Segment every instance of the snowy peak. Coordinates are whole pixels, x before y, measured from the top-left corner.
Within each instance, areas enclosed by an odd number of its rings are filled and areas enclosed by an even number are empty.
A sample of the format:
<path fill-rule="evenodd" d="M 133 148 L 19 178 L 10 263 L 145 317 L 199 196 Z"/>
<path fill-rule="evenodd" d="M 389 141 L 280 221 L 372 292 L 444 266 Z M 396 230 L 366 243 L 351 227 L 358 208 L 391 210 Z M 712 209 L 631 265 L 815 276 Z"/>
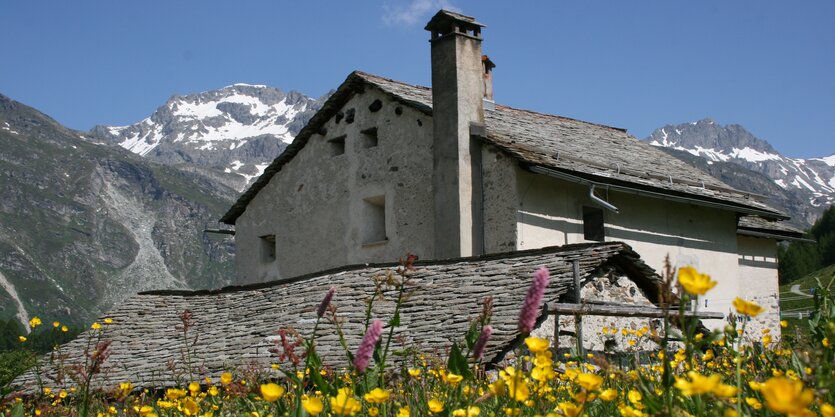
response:
<path fill-rule="evenodd" d="M 95 128 L 97 133 L 104 133 L 121 146 L 135 153 L 145 156 L 164 141 L 192 143 L 202 150 L 233 149 L 242 146 L 251 138 L 263 135 L 270 135 L 288 144 L 298 131 L 291 123 L 299 114 L 308 110 L 315 101 L 295 92 L 287 94 L 278 89 L 260 85 L 235 84 L 218 90 L 183 96 L 173 96 L 150 116 L 136 124 L 127 126 L 100 126 Z"/>
<path fill-rule="evenodd" d="M 235 187 L 239 189 L 262 172 L 264 167 L 280 153 L 319 108 L 324 99 L 316 100 L 294 91 L 287 93 L 266 85 L 234 84 L 220 89 L 194 94 L 173 96 L 148 117 L 135 124 L 124 126 L 96 126 L 90 134 L 99 140 L 117 145 L 158 162 L 175 165 L 192 164 L 211 169 L 218 175 L 230 174 L 238 178 Z"/>
<path fill-rule="evenodd" d="M 734 124 L 723 126 L 707 118 L 699 121 L 665 126 L 657 129 L 645 140 L 652 145 L 684 151 L 696 156 L 707 159 L 709 164 L 716 162 L 727 162 L 736 164 L 765 175 L 786 192 L 792 193 L 801 204 L 810 206 L 809 210 L 801 211 L 802 219 L 797 219 L 804 223 L 812 223 L 816 214 L 825 207 L 835 203 L 835 154 L 826 157 L 806 159 L 784 157 L 766 141 L 759 139 L 740 125 Z"/>
<path fill-rule="evenodd" d="M 674 148 L 687 151 L 697 156 L 702 156 L 714 160 L 721 160 L 725 161 L 731 158 L 750 159 L 752 161 L 772 159 L 779 154 L 768 142 L 757 138 L 743 127 L 736 124 L 721 126 L 708 117 L 702 120 L 676 125 L 667 125 L 654 131 L 647 140 L 653 145 Z"/>

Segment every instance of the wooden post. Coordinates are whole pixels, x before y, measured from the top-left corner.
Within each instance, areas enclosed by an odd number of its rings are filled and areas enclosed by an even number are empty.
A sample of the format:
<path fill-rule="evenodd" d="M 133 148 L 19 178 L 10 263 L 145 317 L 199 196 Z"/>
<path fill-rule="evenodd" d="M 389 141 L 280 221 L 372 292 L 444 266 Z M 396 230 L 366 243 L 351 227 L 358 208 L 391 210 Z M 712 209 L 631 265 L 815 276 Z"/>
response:
<path fill-rule="evenodd" d="M 581 283 L 579 265 L 579 260 L 573 260 L 574 300 L 577 305 L 581 304 Z M 578 314 L 575 314 L 575 332 L 577 343 L 577 350 L 579 355 L 584 355 L 582 323 L 582 316 Z"/>

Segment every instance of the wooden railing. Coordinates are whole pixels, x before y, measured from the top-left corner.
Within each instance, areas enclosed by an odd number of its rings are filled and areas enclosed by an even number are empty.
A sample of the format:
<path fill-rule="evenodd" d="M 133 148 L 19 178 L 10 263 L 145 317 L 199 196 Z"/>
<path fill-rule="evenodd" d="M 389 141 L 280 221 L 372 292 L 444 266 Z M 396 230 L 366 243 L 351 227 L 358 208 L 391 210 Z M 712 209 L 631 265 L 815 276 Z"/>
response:
<path fill-rule="evenodd" d="M 638 317 L 645 318 L 671 318 L 679 316 L 679 306 L 672 306 L 666 312 L 660 308 L 648 306 L 598 302 L 581 302 L 581 282 L 579 268 L 579 260 L 573 260 L 573 298 L 580 302 L 570 303 L 558 303 L 548 306 L 547 313 L 554 316 L 554 347 L 557 348 L 559 343 L 559 315 L 573 315 L 575 319 L 575 332 L 577 343 L 577 349 L 580 354 L 584 353 L 583 343 L 582 316 Z M 724 314 L 719 312 L 696 311 L 686 310 L 682 313 L 686 317 L 695 317 L 699 319 L 725 319 Z"/>

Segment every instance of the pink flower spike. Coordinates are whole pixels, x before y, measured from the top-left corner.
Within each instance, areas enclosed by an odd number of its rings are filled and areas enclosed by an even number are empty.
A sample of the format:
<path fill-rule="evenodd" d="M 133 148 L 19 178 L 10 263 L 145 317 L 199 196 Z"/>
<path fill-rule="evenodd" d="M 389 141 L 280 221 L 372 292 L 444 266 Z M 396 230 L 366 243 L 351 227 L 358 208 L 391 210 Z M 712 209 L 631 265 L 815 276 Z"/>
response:
<path fill-rule="evenodd" d="M 321 302 L 317 310 L 317 315 L 320 319 L 323 316 L 331 302 L 334 296 L 336 288 L 331 286 Z"/>
<path fill-rule="evenodd" d="M 367 367 L 373 353 L 374 349 L 382 334 L 383 328 L 383 323 L 376 318 L 371 324 L 363 338 L 354 358 L 354 366 L 358 373 L 363 373 Z"/>
<path fill-rule="evenodd" d="M 534 273 L 532 282 L 525 299 L 520 314 L 518 327 L 521 334 L 528 334 L 532 331 L 539 313 L 540 306 L 549 281 L 549 272 L 546 267 L 542 267 Z"/>
<path fill-rule="evenodd" d="M 473 349 L 474 355 L 474 359 L 477 361 L 481 360 L 483 356 L 485 348 L 492 334 L 493 328 L 489 325 L 484 326 L 475 344 Z"/>

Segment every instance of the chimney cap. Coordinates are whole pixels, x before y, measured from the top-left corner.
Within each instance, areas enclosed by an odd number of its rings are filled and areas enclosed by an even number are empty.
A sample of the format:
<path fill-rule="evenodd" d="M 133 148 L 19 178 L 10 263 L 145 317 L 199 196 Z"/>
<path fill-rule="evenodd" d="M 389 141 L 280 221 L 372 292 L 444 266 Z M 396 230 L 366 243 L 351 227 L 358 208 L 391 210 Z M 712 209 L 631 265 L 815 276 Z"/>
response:
<path fill-rule="evenodd" d="M 457 23 L 458 27 L 469 29 L 476 29 L 486 26 L 478 22 L 472 17 L 448 10 L 442 9 L 431 18 L 424 29 L 430 31 L 441 33 L 448 33 L 453 31 L 453 25 Z"/>

